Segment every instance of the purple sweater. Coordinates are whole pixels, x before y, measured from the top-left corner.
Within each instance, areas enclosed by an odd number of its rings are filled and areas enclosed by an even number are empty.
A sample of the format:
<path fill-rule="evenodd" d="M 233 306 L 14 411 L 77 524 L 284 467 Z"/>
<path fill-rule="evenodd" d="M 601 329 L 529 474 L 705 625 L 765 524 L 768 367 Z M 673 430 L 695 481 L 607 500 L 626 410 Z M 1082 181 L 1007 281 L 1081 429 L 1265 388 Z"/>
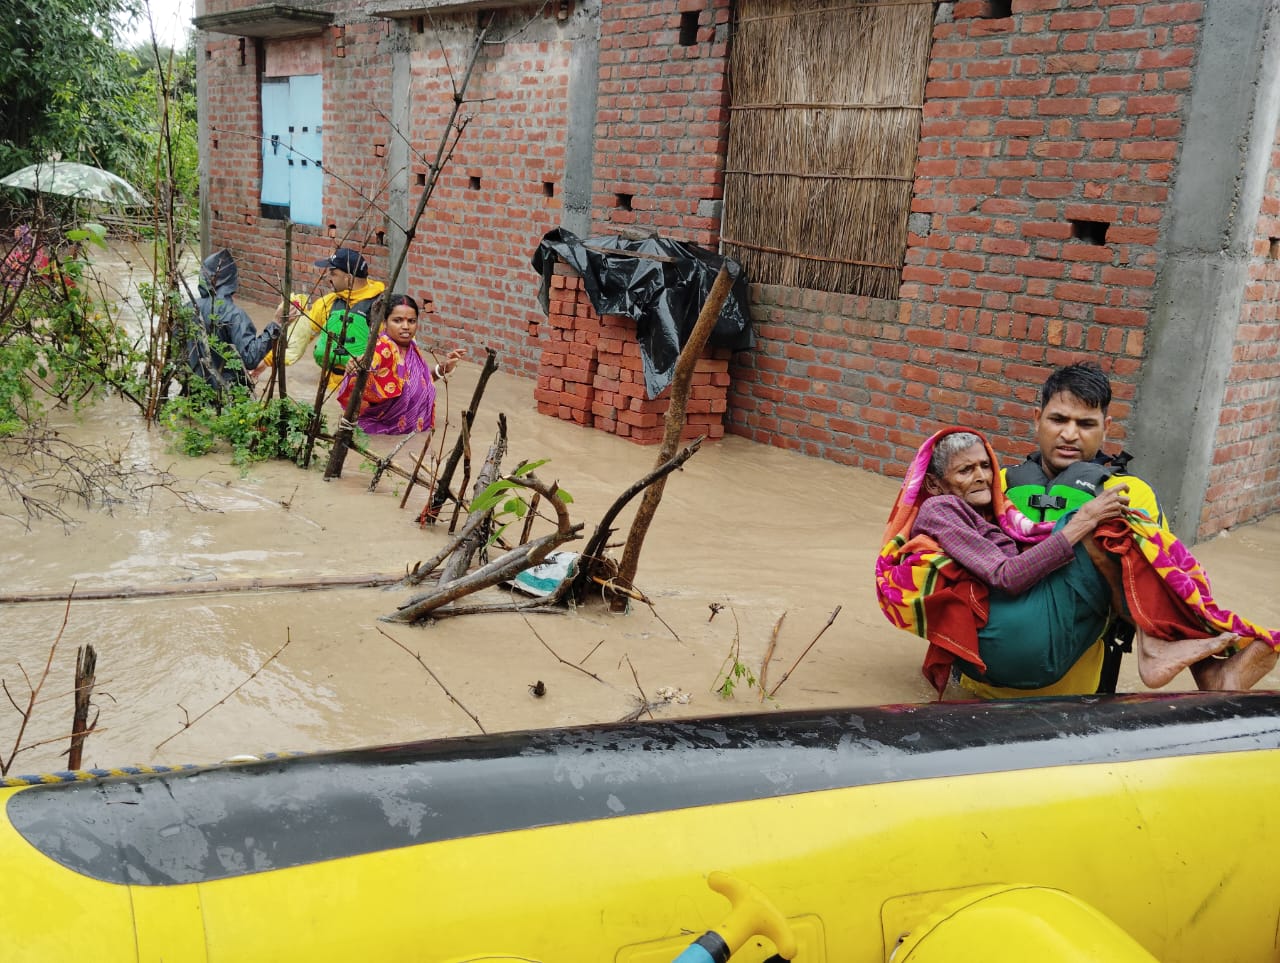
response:
<path fill-rule="evenodd" d="M 952 495 L 933 495 L 923 502 L 912 530 L 912 535 L 923 534 L 934 538 L 943 552 L 984 583 L 1012 595 L 1020 594 L 1052 572 L 1070 562 L 1074 556 L 1073 546 L 1059 530 L 1019 554 L 1019 543 L 994 523 L 986 520 L 960 497 Z"/>

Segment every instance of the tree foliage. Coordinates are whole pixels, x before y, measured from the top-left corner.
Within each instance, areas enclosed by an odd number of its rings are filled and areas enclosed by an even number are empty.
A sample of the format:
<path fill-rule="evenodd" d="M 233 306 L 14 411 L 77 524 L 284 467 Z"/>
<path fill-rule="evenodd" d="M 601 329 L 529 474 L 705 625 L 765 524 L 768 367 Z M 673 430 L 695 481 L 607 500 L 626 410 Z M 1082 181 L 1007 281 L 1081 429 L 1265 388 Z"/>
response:
<path fill-rule="evenodd" d="M 133 148 L 128 133 L 140 118 L 121 114 L 129 108 L 128 58 L 114 46 L 118 22 L 136 14 L 136 0 L 10 0 L 5 16 L 0 19 L 0 168 L 6 172 L 42 158 L 47 152 L 58 151 L 65 157 L 113 167 Z"/>

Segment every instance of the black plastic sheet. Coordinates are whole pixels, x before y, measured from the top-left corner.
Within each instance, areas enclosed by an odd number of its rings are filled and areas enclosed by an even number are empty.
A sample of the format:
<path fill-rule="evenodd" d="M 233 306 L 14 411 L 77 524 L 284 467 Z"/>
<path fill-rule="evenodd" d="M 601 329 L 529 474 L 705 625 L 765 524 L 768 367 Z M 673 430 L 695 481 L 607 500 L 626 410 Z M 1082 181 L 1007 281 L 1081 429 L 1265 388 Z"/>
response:
<path fill-rule="evenodd" d="M 635 240 L 610 236 L 581 239 L 567 230 L 555 229 L 545 235 L 533 255 L 532 264 L 542 277 L 538 298 L 544 312 L 549 309 L 549 289 L 556 259 L 571 265 L 581 276 L 591 304 L 598 314 L 626 315 L 636 322 L 637 338 L 641 352 L 647 397 L 656 398 L 670 383 L 681 347 L 685 344 L 722 265 L 726 265 L 734 284 L 709 340 L 712 345 L 738 351 L 750 349 L 755 344 L 748 308 L 747 284 L 739 263 L 693 244 L 657 237 Z M 633 254 L 656 255 L 636 258 Z"/>

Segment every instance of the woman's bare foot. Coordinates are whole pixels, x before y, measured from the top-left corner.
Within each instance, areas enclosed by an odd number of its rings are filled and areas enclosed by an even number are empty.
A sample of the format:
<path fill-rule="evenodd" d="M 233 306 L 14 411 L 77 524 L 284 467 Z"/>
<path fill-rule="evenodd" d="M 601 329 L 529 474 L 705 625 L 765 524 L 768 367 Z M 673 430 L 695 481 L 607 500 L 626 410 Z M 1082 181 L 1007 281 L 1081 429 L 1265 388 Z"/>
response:
<path fill-rule="evenodd" d="M 1139 675 L 1144 685 L 1150 688 L 1160 688 L 1167 684 L 1183 669 L 1200 665 L 1212 664 L 1216 661 L 1209 657 L 1222 651 L 1238 639 L 1237 634 L 1226 632 L 1211 638 L 1168 641 L 1151 638 L 1139 628 L 1135 629 L 1135 643 L 1138 655 Z M 1226 687 L 1201 685 L 1197 675 L 1197 684 L 1201 689 Z M 1217 661 L 1216 665 L 1225 665 L 1230 660 Z"/>
<path fill-rule="evenodd" d="M 1280 653 L 1265 643 L 1254 639 L 1248 646 L 1224 660 L 1207 659 L 1190 668 L 1200 690 L 1243 691 L 1250 689 L 1276 666 Z"/>

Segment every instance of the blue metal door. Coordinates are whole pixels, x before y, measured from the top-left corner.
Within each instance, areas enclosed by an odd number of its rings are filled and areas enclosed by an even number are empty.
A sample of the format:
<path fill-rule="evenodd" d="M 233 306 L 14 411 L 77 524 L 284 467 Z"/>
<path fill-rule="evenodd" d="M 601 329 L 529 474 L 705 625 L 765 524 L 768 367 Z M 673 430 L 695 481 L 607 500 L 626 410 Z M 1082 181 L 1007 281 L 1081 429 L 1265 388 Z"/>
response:
<path fill-rule="evenodd" d="M 322 149 L 323 87 L 321 75 L 302 75 L 293 77 L 263 80 L 261 94 L 263 123 L 261 203 L 266 206 L 287 208 L 291 219 L 298 223 L 317 225 L 322 224 L 323 180 Z"/>

